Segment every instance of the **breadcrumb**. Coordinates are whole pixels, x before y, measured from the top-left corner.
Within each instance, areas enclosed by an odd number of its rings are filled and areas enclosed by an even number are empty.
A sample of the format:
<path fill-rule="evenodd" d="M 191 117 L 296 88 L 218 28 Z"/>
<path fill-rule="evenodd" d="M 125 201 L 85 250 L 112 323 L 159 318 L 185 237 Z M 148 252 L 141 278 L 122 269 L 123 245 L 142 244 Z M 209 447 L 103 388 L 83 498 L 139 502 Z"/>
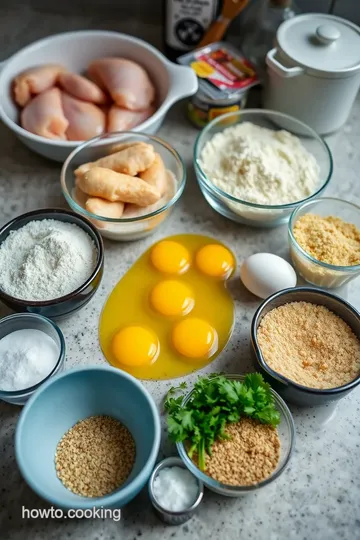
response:
<path fill-rule="evenodd" d="M 274 371 L 295 382 L 306 387 L 322 389 L 339 387 L 350 382 L 360 374 L 360 342 L 347 323 L 324 306 L 303 302 L 291 302 L 278 307 L 266 314 L 260 323 L 257 333 L 258 342 L 265 361 Z"/>
<path fill-rule="evenodd" d="M 354 224 L 348 223 L 337 217 L 331 216 L 325 217 L 309 213 L 300 217 L 294 225 L 293 233 L 295 238 L 298 243 L 306 252 L 319 261 L 338 266 L 351 266 L 360 264 L 360 231 Z"/>
<path fill-rule="evenodd" d="M 123 484 L 130 474 L 135 461 L 135 441 L 127 428 L 112 417 L 100 415 L 86 418 L 73 426 L 62 438 L 56 447 L 55 462 L 57 476 L 67 488 L 77 495 L 88 497 L 101 497 L 110 493 Z"/>
<path fill-rule="evenodd" d="M 256 420 L 246 417 L 242 417 L 239 422 L 228 424 L 224 431 L 231 437 L 227 440 L 216 440 L 212 447 L 212 456 L 206 455 L 205 466 L 205 474 L 226 485 L 239 486 L 253 485 L 268 478 L 276 468 L 280 457 L 280 441 L 276 428 L 268 424 L 263 424 Z M 196 456 L 194 460 L 196 465 Z"/>

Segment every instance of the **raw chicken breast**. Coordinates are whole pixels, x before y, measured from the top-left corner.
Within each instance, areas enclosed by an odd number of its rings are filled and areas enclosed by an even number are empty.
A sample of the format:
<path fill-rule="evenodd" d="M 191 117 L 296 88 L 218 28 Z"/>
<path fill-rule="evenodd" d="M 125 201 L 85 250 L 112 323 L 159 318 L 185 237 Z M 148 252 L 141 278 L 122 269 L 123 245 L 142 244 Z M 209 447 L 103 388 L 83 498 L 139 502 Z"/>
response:
<path fill-rule="evenodd" d="M 153 101 L 155 96 L 155 89 L 148 76 L 147 72 L 138 64 L 132 61 L 122 58 L 104 58 L 93 61 L 89 66 L 88 71 L 91 77 L 97 82 L 105 86 L 111 95 L 116 105 L 132 110 L 144 110 L 148 108 Z"/>
<path fill-rule="evenodd" d="M 59 74 L 58 81 L 59 85 L 70 95 L 81 100 L 98 104 L 103 104 L 107 102 L 107 96 L 96 84 L 83 76 L 68 72 Z"/>
<path fill-rule="evenodd" d="M 52 88 L 35 97 L 26 105 L 21 114 L 21 124 L 23 128 L 35 134 L 52 139 L 66 139 L 65 133 L 68 127 L 69 123 L 64 114 L 61 101 L 61 94 L 59 88 Z"/>
<path fill-rule="evenodd" d="M 118 107 L 114 105 L 110 109 L 108 115 L 108 128 L 107 128 L 109 132 L 117 131 L 130 130 L 134 127 L 140 124 L 149 118 L 155 112 L 155 108 L 152 106 L 142 111 L 133 111 L 126 109 Z"/>
<path fill-rule="evenodd" d="M 99 107 L 91 103 L 82 101 L 72 97 L 64 92 L 61 92 L 61 98 L 65 117 L 68 121 L 69 125 L 66 134 L 68 140 L 79 141 L 87 140 L 88 139 L 101 134 L 105 128 L 106 117 Z"/>
<path fill-rule="evenodd" d="M 40 93 L 50 88 L 56 84 L 59 74 L 66 71 L 66 70 L 63 66 L 54 64 L 49 64 L 32 68 L 22 73 L 15 78 L 13 84 L 14 95 L 16 103 L 23 107 L 29 102 L 32 96 Z"/>

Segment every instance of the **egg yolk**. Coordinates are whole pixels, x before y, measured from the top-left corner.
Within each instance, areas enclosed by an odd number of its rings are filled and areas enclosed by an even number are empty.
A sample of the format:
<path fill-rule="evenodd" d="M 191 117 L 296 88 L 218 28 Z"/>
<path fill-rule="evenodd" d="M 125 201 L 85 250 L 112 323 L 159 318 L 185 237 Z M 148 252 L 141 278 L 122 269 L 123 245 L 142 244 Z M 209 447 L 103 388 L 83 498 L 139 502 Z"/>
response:
<path fill-rule="evenodd" d="M 187 271 L 190 265 L 190 255 L 187 249 L 177 242 L 164 240 L 155 245 L 151 252 L 151 262 L 156 269 L 162 272 L 170 274 L 181 274 Z"/>
<path fill-rule="evenodd" d="M 235 264 L 234 258 L 231 252 L 223 246 L 219 244 L 208 244 L 199 250 L 196 255 L 196 264 L 201 272 L 212 277 L 222 278 L 225 279 L 231 274 L 234 268 Z"/>
<path fill-rule="evenodd" d="M 165 280 L 158 283 L 153 289 L 150 296 L 150 301 L 154 309 L 163 315 L 168 316 L 184 315 L 190 312 L 194 305 L 194 301 L 191 289 L 185 284 L 179 281 L 171 280 Z"/>
<path fill-rule="evenodd" d="M 139 366 L 152 363 L 157 359 L 160 347 L 158 338 L 155 333 L 148 329 L 141 326 L 127 326 L 114 335 L 111 346 L 113 355 L 119 363 L 128 366 Z"/>
<path fill-rule="evenodd" d="M 173 328 L 172 337 L 173 347 L 182 355 L 189 358 L 195 358 L 199 359 L 208 358 L 216 352 L 218 345 L 218 338 L 216 330 L 208 323 L 202 319 L 194 318 L 186 318 L 180 322 Z"/>

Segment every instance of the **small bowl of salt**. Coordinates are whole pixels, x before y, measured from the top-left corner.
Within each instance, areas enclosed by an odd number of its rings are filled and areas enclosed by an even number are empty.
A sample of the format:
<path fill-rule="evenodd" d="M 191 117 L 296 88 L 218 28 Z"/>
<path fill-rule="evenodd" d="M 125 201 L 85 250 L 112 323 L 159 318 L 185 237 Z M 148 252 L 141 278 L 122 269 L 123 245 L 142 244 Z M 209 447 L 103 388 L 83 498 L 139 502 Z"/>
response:
<path fill-rule="evenodd" d="M 65 357 L 65 342 L 62 332 L 56 324 L 41 315 L 24 313 L 11 315 L 0 320 L 0 399 L 12 404 L 23 405 L 44 382 L 62 370 Z"/>
<path fill-rule="evenodd" d="M 148 486 L 149 496 L 156 513 L 161 520 L 170 525 L 179 525 L 190 519 L 198 507 L 202 500 L 204 488 L 203 483 L 196 478 L 185 466 L 182 460 L 177 457 L 169 457 L 158 463 L 153 472 L 150 478 Z"/>

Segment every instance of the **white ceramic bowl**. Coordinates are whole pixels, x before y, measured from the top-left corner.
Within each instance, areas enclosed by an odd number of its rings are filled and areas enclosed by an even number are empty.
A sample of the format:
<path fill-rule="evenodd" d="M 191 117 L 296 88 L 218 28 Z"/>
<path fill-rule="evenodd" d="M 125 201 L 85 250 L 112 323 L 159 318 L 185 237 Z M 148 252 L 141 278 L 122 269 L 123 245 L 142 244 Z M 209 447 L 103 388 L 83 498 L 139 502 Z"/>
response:
<path fill-rule="evenodd" d="M 178 65 L 168 61 L 161 52 L 146 42 L 128 35 L 115 32 L 103 31 L 80 31 L 55 35 L 38 41 L 24 48 L 15 54 L 3 64 L 0 76 L 0 118 L 16 135 L 21 141 L 33 151 L 56 161 L 64 161 L 80 142 L 74 141 L 61 141 L 51 140 L 31 133 L 21 127 L 18 123 L 19 112 L 12 98 L 11 91 L 11 85 L 14 77 L 24 70 L 37 65 L 52 63 L 60 63 L 73 72 L 80 73 L 84 72 L 91 61 L 97 58 L 108 56 L 122 56 L 138 62 L 146 68 L 157 89 L 158 109 L 150 118 L 135 128 L 135 131 L 152 134 L 159 128 L 167 111 L 175 102 L 196 92 L 198 87 L 197 77 L 191 68 Z"/>

